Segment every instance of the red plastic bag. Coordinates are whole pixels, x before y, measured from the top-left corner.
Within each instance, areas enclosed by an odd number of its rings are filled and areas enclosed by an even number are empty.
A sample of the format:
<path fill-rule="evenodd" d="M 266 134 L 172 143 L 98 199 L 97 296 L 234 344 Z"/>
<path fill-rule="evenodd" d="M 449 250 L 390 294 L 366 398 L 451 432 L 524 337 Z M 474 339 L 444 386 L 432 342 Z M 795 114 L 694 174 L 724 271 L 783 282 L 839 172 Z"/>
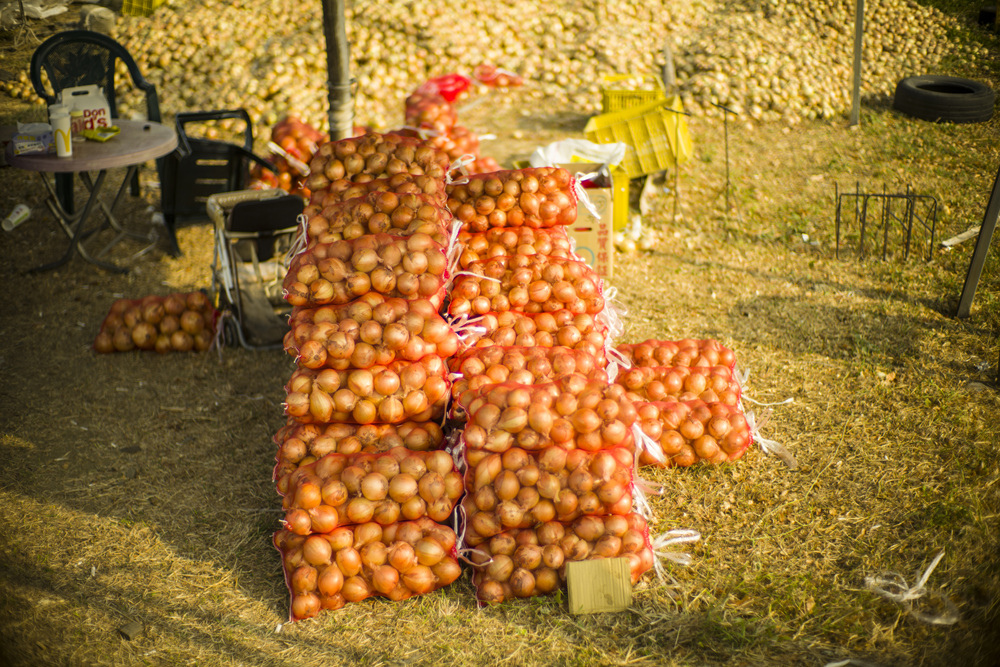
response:
<path fill-rule="evenodd" d="M 442 96 L 446 101 L 451 102 L 455 101 L 461 94 L 468 90 L 471 85 L 471 79 L 464 75 L 453 73 L 431 78 L 417 88 L 417 91 L 424 92 L 436 92 Z"/>
<path fill-rule="evenodd" d="M 279 494 L 284 495 L 288 492 L 289 476 L 302 466 L 312 463 L 330 453 L 349 454 L 385 452 L 400 446 L 411 451 L 427 451 L 440 449 L 444 442 L 444 432 L 436 422 L 404 422 L 397 424 L 369 424 L 363 425 L 338 422 L 323 424 L 301 424 L 290 419 L 273 437 L 273 441 L 279 446 L 273 475 Z"/>
<path fill-rule="evenodd" d="M 439 357 L 431 355 L 414 362 L 396 361 L 386 366 L 374 366 L 369 369 L 338 370 L 327 368 L 320 370 L 300 368 L 293 372 L 286 388 L 285 414 L 300 423 L 319 423 L 342 422 L 365 424 L 439 420 L 443 417 L 450 390 L 445 362 Z"/>
<path fill-rule="evenodd" d="M 515 529 L 501 533 L 478 545 L 470 554 L 476 569 L 472 578 L 479 604 L 493 604 L 517 597 L 523 598 L 552 593 L 565 585 L 565 563 L 602 558 L 624 557 L 629 559 L 632 585 L 654 565 L 654 555 L 646 520 L 638 513 L 624 516 L 615 515 L 582 517 L 569 524 L 551 521 L 534 528 Z"/>
<path fill-rule="evenodd" d="M 634 455 L 625 447 L 616 447 L 596 452 L 548 447 L 535 453 L 514 447 L 501 454 L 490 454 L 468 469 L 465 476 L 466 495 L 462 503 L 466 520 L 465 542 L 473 547 L 506 530 L 530 528 L 550 521 L 571 522 L 582 516 L 627 515 L 632 511 Z"/>
<path fill-rule="evenodd" d="M 337 305 L 346 304 L 372 292 L 388 297 L 400 297 L 406 299 L 428 299 L 438 308 L 444 297 L 447 263 L 444 247 L 427 234 L 419 233 L 404 237 L 380 233 L 316 245 L 296 255 L 291 262 L 283 283 L 284 297 L 292 306 L 313 307 L 329 304 Z"/>
<path fill-rule="evenodd" d="M 416 361 L 430 354 L 449 359 L 459 348 L 458 336 L 429 299 L 406 300 L 398 297 L 388 298 L 370 293 L 365 298 L 339 306 L 328 305 L 315 308 L 294 308 L 289 318 L 290 329 L 284 339 L 285 350 L 295 358 L 300 367 L 317 369 L 326 367 L 341 370 L 352 368 L 370 368 L 376 365 L 387 365 L 397 360 Z"/>
<path fill-rule="evenodd" d="M 451 529 L 426 518 L 383 527 L 370 523 L 336 529 L 330 533 L 302 536 L 280 529 L 271 540 L 281 556 L 285 582 L 290 594 L 290 622 L 317 616 L 321 611 L 341 609 L 347 602 L 358 602 L 376 595 L 397 601 L 432 592 L 450 584 L 462 574 L 457 560 L 456 535 Z"/>
<path fill-rule="evenodd" d="M 399 447 L 384 453 L 376 454 L 361 453 L 349 455 L 330 453 L 292 473 L 283 499 L 284 527 L 297 534 L 326 533 L 340 526 L 372 522 L 385 526 L 404 520 L 415 520 L 425 516 L 440 523 L 448 519 L 464 492 L 462 475 L 456 470 L 451 455 L 443 451 L 416 452 Z"/>

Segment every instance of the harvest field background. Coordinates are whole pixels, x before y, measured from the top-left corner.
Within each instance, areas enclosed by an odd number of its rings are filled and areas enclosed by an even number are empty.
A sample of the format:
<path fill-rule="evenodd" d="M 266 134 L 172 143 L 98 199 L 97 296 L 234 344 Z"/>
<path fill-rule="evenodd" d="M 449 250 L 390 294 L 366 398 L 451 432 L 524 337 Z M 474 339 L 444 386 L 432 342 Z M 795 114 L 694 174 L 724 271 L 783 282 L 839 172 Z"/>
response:
<path fill-rule="evenodd" d="M 701 532 L 687 567 L 665 560 L 666 577 L 644 576 L 626 613 L 571 616 L 563 593 L 478 609 L 468 572 L 447 589 L 399 603 L 370 599 L 301 623 L 288 623 L 288 595 L 271 535 L 279 527 L 280 501 L 271 478 L 286 382 L 295 365 L 287 354 L 229 348 L 205 354 L 94 354 L 90 344 L 114 299 L 209 288 L 212 238 L 207 225 L 180 229 L 181 258 L 171 258 L 160 249 L 129 260 L 141 246 L 122 243 L 111 254 L 133 267 L 128 276 L 110 275 L 78 260 L 57 272 L 24 273 L 61 252 L 66 238 L 46 211 L 37 177 L 3 167 L 0 212 L 22 201 L 34 210 L 30 221 L 0 236 L 0 406 L 0 664 L 198 664 L 822 665 L 845 660 L 871 665 L 990 665 L 1000 663 L 1000 498 L 998 366 L 1000 327 L 1000 264 L 994 243 L 968 320 L 954 317 L 975 240 L 945 250 L 937 244 L 981 222 L 1000 160 L 997 119 L 974 125 L 933 124 L 891 110 L 891 86 L 869 86 L 858 127 L 848 128 L 844 106 L 821 118 L 755 117 L 750 104 L 725 124 L 706 96 L 705 79 L 684 73 L 690 87 L 695 157 L 651 196 L 643 222 L 654 238 L 650 250 L 616 254 L 613 280 L 627 327 L 619 342 L 712 337 L 735 351 L 761 435 L 784 446 L 799 461 L 795 470 L 756 446 L 735 464 L 649 471 L 665 492 L 651 498 L 653 534 L 681 527 Z M 460 122 L 477 133 L 497 135 L 481 147 L 504 166 L 555 140 L 579 136 L 590 113 L 578 99 L 600 100 L 587 91 L 539 103 L 541 84 L 529 79 L 523 89 L 479 90 L 458 105 Z M 908 187 L 939 202 L 935 242 L 918 233 L 908 259 L 895 232 L 886 259 L 858 257 L 858 229 L 849 215 L 836 253 L 835 191 L 901 192 Z M 936 71 L 999 84 L 997 35 L 977 25 L 978 2 L 935 2 L 949 26 L 933 33 L 943 52 Z M 795 8 L 824 6 L 839 17 L 852 2 L 811 3 L 702 3 L 676 16 L 745 35 L 767 38 L 760 17 L 804 25 Z M 941 614 L 945 598 L 958 610 L 954 625 L 932 625 L 869 590 L 866 579 L 897 572 L 910 587 L 943 550 L 914 611 Z M 231 75 L 179 91 L 170 77 L 162 78 L 166 113 L 228 99 Z M 11 92 L 35 45 L 4 31 L 0 45 L 6 89 Z M 130 221 L 145 225 L 158 202 L 154 171 L 147 168 L 143 197 L 125 202 Z M 927 16 L 928 3 L 870 2 L 895 24 Z M 38 116 L 42 109 L 18 98 L 0 95 L 0 123 Z M 120 19 L 119 31 L 152 36 L 171 23 L 158 16 Z M 625 20 L 675 4 L 596 4 Z M 252 107 L 294 110 L 276 96 L 253 95 Z M 190 13 L 213 3 L 176 1 L 159 12 Z M 39 38 L 70 23 L 57 18 L 31 24 Z M 386 96 L 386 125 L 401 123 L 402 106 Z M 471 27 L 490 16 L 463 2 Z M 359 99 L 358 122 L 375 123 L 366 113 L 369 94 Z M 401 88 L 414 88 L 423 78 L 400 73 Z M 271 1 L 256 12 L 288 12 L 287 5 Z M 902 62 L 885 80 L 913 74 Z"/>

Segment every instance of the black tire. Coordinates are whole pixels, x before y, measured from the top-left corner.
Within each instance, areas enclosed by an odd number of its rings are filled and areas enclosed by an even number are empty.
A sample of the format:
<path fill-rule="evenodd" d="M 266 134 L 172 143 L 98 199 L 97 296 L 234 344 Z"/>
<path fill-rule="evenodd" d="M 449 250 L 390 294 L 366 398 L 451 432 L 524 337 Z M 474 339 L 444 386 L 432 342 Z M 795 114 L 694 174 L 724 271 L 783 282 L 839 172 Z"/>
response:
<path fill-rule="evenodd" d="M 893 108 L 905 114 L 925 120 L 936 122 L 971 123 L 984 122 L 992 118 L 996 96 L 995 92 L 988 86 L 978 81 L 956 77 L 937 75 L 924 75 L 904 78 L 897 85 L 894 97 Z"/>

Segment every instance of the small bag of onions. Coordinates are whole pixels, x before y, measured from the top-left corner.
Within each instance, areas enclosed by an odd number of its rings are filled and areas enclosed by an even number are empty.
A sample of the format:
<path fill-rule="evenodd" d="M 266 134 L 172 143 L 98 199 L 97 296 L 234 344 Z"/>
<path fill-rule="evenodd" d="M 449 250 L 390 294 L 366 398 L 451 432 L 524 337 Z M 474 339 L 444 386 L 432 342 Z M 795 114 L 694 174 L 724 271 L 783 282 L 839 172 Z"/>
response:
<path fill-rule="evenodd" d="M 516 255 L 503 257 L 495 257 L 473 263 L 455 276 L 448 311 L 452 317 L 473 316 L 512 310 L 534 314 L 565 309 L 575 314 L 585 313 L 595 315 L 606 309 L 602 289 L 602 281 L 593 269 L 584 262 L 540 255 Z"/>
<path fill-rule="evenodd" d="M 524 598 L 551 593 L 561 588 L 565 582 L 565 563 L 594 559 L 624 557 L 630 561 L 631 580 L 634 585 L 644 573 L 653 567 L 654 557 L 647 522 L 640 514 L 584 516 L 568 524 L 552 521 L 528 529 L 512 529 L 496 535 L 476 546 L 470 557 L 475 565 L 473 580 L 479 604 L 493 604 L 517 597 Z"/>
<path fill-rule="evenodd" d="M 296 534 L 326 533 L 339 526 L 371 522 L 384 526 L 403 520 L 413 520 L 426 516 L 439 523 L 448 519 L 464 492 L 463 476 L 456 469 L 450 453 L 441 450 L 417 452 L 398 447 L 381 454 L 327 454 L 314 463 L 299 467 L 290 477 L 283 504 L 285 510 L 284 527 Z"/>
<path fill-rule="evenodd" d="M 385 452 L 400 446 L 411 451 L 427 451 L 440 449 L 444 443 L 444 430 L 435 422 L 404 422 L 397 424 L 353 424 L 337 422 L 325 424 L 300 424 L 290 419 L 273 437 L 274 442 L 279 445 L 273 476 L 280 494 L 284 495 L 288 492 L 289 475 L 302 466 L 310 464 L 330 453 L 344 454 L 373 453 Z"/>
<path fill-rule="evenodd" d="M 515 447 L 500 454 L 488 454 L 474 466 L 470 465 L 465 476 L 466 495 L 462 503 L 466 520 L 466 542 L 472 547 L 506 530 L 532 527 L 551 521 L 570 522 L 582 516 L 625 515 L 632 512 L 634 455 L 625 447 L 615 447 L 595 452 L 551 446 L 534 453 Z"/>
<path fill-rule="evenodd" d="M 480 390 L 487 385 L 508 382 L 524 385 L 531 385 L 549 382 L 577 372 L 589 379 L 608 382 L 607 374 L 597 358 L 587 352 L 565 347 L 492 346 L 470 349 L 449 361 L 449 367 L 453 369 L 455 376 L 452 383 L 452 417 L 464 414 L 464 404 L 480 394 Z"/>
<path fill-rule="evenodd" d="M 281 556 L 285 581 L 290 594 L 290 622 L 317 616 L 321 610 L 338 610 L 350 602 L 358 602 L 376 595 L 399 601 L 438 590 L 454 582 L 461 574 L 454 531 L 425 517 L 414 521 L 404 521 L 384 527 L 372 522 L 336 529 L 327 534 L 298 535 L 286 530 L 278 530 L 273 537 L 273 543 Z"/>
<path fill-rule="evenodd" d="M 450 390 L 446 365 L 441 357 L 430 355 L 413 362 L 398 360 L 385 366 L 376 365 L 366 369 L 351 369 L 341 370 L 326 368 L 320 370 L 301 368 L 294 371 L 286 387 L 285 414 L 301 423 L 349 422 L 361 424 L 440 420 L 444 415 Z"/>
<path fill-rule="evenodd" d="M 418 88 L 405 99 L 404 106 L 404 125 L 414 128 L 429 130 L 440 135 L 445 135 L 455 127 L 457 120 L 457 113 L 452 104 L 438 91 L 431 88 Z"/>
<path fill-rule="evenodd" d="M 709 403 L 697 399 L 685 401 L 663 401 L 634 403 L 638 418 L 637 423 L 644 434 L 660 445 L 666 462 L 657 462 L 645 449 L 640 455 L 639 464 L 664 467 L 693 465 L 699 461 L 718 463 L 739 460 L 752 444 L 753 436 L 745 414 L 739 405 L 734 406 L 719 402 Z"/>
<path fill-rule="evenodd" d="M 460 232 L 458 236 L 458 243 L 461 248 L 459 259 L 459 267 L 464 270 L 469 268 L 474 262 L 487 260 L 494 257 L 522 255 L 539 255 L 565 259 L 580 260 L 573 251 L 572 241 L 564 226 L 545 229 L 496 227 L 480 233 Z"/>
<path fill-rule="evenodd" d="M 461 340 L 463 345 L 477 348 L 519 346 L 566 347 L 585 352 L 596 358 L 601 366 L 606 366 L 605 348 L 609 331 L 607 325 L 598 318 L 586 313 L 575 314 L 564 308 L 556 311 L 532 314 L 513 311 L 491 312 L 475 319 L 475 323 L 479 330 L 473 330 Z"/>
<path fill-rule="evenodd" d="M 137 300 L 119 299 L 114 302 L 102 323 L 93 345 L 95 351 L 99 353 L 124 352 L 134 350 L 154 350 L 160 353 L 198 351 L 208 350 L 213 343 L 218 314 L 207 295 L 200 291 L 186 293 L 174 293 L 165 297 L 152 295 Z"/>
<path fill-rule="evenodd" d="M 398 297 L 386 298 L 376 293 L 370 293 L 357 300 L 340 306 L 322 306 L 315 308 L 294 308 L 289 319 L 290 329 L 284 337 L 284 349 L 295 358 L 300 367 L 316 369 L 327 367 L 343 370 L 350 368 L 364 369 L 377 365 L 385 366 L 397 360 L 416 361 L 426 356 L 434 355 L 447 359 L 456 353 L 459 347 L 458 335 L 438 312 L 436 307 L 427 299 L 406 300 Z"/>
<path fill-rule="evenodd" d="M 353 239 L 315 245 L 293 257 L 283 283 L 285 299 L 293 306 L 314 307 L 329 304 L 345 304 L 372 292 L 388 297 L 400 297 L 406 299 L 430 299 L 437 309 L 444 300 L 447 263 L 444 247 L 427 234 L 418 232 L 406 238 L 386 234 L 372 234 Z"/>
<path fill-rule="evenodd" d="M 502 453 L 513 447 L 536 451 L 553 445 L 567 449 L 580 449 L 590 452 L 617 447 L 635 448 L 632 427 L 637 418 L 636 409 L 626 397 L 622 387 L 597 380 L 589 380 L 581 374 L 573 373 L 550 383 L 531 385 L 508 383 L 485 386 L 478 396 L 470 400 L 466 409 L 469 417 L 462 433 L 469 465 L 476 465 L 490 453 Z"/>
<path fill-rule="evenodd" d="M 352 239 L 368 234 L 387 233 L 397 236 L 408 236 L 420 232 L 430 235 L 435 241 L 445 247 L 448 242 L 448 231 L 452 218 L 451 213 L 432 198 L 425 195 L 413 194 L 397 194 L 393 192 L 379 191 L 326 207 L 311 205 L 306 209 L 308 246 L 346 239 Z"/>
<path fill-rule="evenodd" d="M 682 366 L 727 366 L 731 370 L 735 369 L 736 361 L 734 352 L 713 339 L 687 339 L 672 341 L 651 339 L 638 343 L 617 345 L 616 349 L 636 366 L 661 366 L 665 367 Z"/>
<path fill-rule="evenodd" d="M 637 401 L 691 400 L 700 399 L 706 403 L 721 402 L 731 406 L 738 406 L 741 394 L 741 387 L 732 369 L 727 366 L 679 366 L 675 367 L 641 366 L 633 367 L 618 374 L 614 381 L 624 387 L 630 400 Z"/>
<path fill-rule="evenodd" d="M 492 227 L 526 227 L 541 228 L 573 224 L 577 217 L 577 199 L 573 187 L 573 177 L 567 169 L 556 167 L 538 167 L 471 175 L 466 179 L 446 186 L 448 208 L 469 232 L 483 232 Z"/>

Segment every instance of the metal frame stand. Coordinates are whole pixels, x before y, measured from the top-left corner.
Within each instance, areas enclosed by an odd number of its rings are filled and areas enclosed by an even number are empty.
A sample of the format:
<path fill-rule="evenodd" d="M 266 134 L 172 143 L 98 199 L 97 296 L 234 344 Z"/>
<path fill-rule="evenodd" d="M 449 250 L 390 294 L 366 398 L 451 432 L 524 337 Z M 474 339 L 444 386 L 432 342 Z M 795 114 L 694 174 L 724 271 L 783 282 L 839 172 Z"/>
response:
<path fill-rule="evenodd" d="M 881 231 L 882 241 L 881 260 L 887 260 L 889 253 L 889 236 L 891 227 L 897 223 L 905 237 L 903 260 L 908 259 L 913 237 L 914 223 L 918 224 L 929 236 L 927 260 L 932 259 L 934 249 L 938 203 L 935 197 L 927 195 L 916 195 L 907 184 L 905 194 L 887 194 L 883 185 L 883 193 L 862 193 L 858 182 L 854 193 L 840 193 L 839 188 L 835 182 L 836 218 L 836 258 L 840 258 L 843 201 L 846 198 L 854 198 L 854 221 L 859 230 L 859 258 L 863 260 L 866 255 L 866 241 L 869 225 L 869 203 L 874 201 L 875 205 L 870 208 L 876 211 L 878 217 L 872 237 L 876 239 L 877 249 L 877 233 Z M 898 203 L 902 203 L 903 211 L 899 212 Z"/>

